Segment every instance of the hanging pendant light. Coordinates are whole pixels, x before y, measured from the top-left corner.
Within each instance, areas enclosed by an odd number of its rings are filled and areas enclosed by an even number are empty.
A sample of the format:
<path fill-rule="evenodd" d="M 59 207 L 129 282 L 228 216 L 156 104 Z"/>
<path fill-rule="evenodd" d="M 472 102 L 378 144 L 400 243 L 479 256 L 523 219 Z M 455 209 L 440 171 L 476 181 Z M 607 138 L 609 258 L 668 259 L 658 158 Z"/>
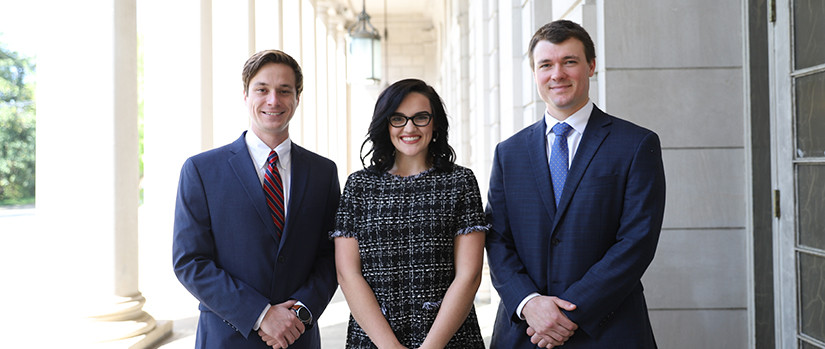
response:
<path fill-rule="evenodd" d="M 348 48 L 347 52 L 348 72 L 348 80 L 352 83 L 369 83 L 376 84 L 380 82 L 381 78 L 381 37 L 378 32 L 369 21 L 370 17 L 365 10 L 365 0 L 362 3 L 362 11 L 358 16 L 358 21 L 348 28 Z"/>

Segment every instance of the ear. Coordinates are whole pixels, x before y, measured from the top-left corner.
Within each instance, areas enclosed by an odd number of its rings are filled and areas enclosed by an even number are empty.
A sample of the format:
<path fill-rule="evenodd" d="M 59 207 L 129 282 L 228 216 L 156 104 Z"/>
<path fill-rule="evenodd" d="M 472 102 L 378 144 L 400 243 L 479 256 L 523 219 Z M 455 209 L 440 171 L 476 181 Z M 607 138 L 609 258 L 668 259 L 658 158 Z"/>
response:
<path fill-rule="evenodd" d="M 597 59 L 593 58 L 592 62 L 588 62 L 589 68 L 589 77 L 591 77 L 593 76 L 595 72 L 596 60 Z"/>

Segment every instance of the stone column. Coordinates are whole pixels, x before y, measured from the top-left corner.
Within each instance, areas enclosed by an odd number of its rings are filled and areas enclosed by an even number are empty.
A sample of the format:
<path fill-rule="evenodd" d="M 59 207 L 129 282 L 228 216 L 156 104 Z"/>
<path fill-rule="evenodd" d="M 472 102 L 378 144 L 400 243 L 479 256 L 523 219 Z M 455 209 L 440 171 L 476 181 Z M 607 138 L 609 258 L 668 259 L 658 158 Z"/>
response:
<path fill-rule="evenodd" d="M 324 18 L 327 29 L 326 41 L 329 47 L 327 51 L 328 72 L 326 77 L 321 77 L 318 82 L 318 87 L 322 94 L 325 93 L 328 105 L 329 116 L 326 122 L 329 135 L 329 156 L 337 165 L 339 178 L 342 189 L 350 171 L 349 162 L 350 154 L 358 153 L 360 144 L 357 140 L 351 140 L 347 115 L 349 109 L 348 92 L 346 77 L 346 45 L 345 41 L 346 31 L 345 26 L 346 22 L 342 8 L 331 6 L 320 10 L 325 14 Z M 353 169 L 360 169 L 360 164 Z M 366 133 L 366 129 L 361 131 Z"/>
<path fill-rule="evenodd" d="M 32 275 L 51 286 L 47 298 L 37 300 L 52 310 L 43 314 L 38 327 L 67 331 L 61 339 L 73 343 L 106 343 L 114 346 L 135 348 L 148 347 L 171 332 L 171 322 L 158 323 L 142 309 L 145 300 L 138 288 L 138 248 L 137 244 L 138 180 L 136 11 L 134 0 L 112 0 L 83 4 L 72 2 L 54 2 L 40 15 L 42 31 L 38 56 L 37 107 L 37 215 L 43 242 L 43 270 Z M 83 9 L 82 19 L 76 14 L 78 9 Z"/>
<path fill-rule="evenodd" d="M 242 1 L 212 1 L 212 29 L 215 34 L 212 38 L 212 53 L 213 68 L 211 73 L 213 82 L 212 89 L 213 96 L 212 105 L 214 110 L 213 129 L 214 146 L 221 146 L 237 139 L 243 131 L 247 129 L 249 124 L 249 116 L 243 98 L 243 88 L 241 73 L 244 63 L 255 51 L 256 40 L 255 23 L 255 0 L 244 0 Z"/>
<path fill-rule="evenodd" d="M 143 203 L 140 213 L 141 277 L 144 293 L 153 300 L 148 306 L 155 316 L 179 320 L 175 323 L 185 333 L 193 333 L 198 313 L 198 302 L 180 283 L 175 276 L 172 265 L 172 241 L 175 200 L 181 166 L 188 157 L 214 146 L 214 99 L 237 101 L 242 98 L 239 67 L 233 96 L 213 96 L 213 13 L 211 0 L 183 1 L 147 0 L 140 2 L 138 18 L 143 51 L 144 151 Z"/>
<path fill-rule="evenodd" d="M 284 15 L 283 10 L 283 0 L 254 0 L 254 10 L 252 16 L 254 16 L 254 38 L 255 44 L 254 48 L 256 52 L 267 49 L 281 49 L 283 45 L 283 40 L 284 32 L 282 24 Z"/>

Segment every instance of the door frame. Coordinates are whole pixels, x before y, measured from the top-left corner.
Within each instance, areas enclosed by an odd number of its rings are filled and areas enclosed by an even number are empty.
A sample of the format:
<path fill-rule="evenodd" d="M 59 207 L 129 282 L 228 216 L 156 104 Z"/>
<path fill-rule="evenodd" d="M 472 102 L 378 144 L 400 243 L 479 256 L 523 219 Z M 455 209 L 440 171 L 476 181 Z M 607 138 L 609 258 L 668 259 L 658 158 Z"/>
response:
<path fill-rule="evenodd" d="M 792 58 L 793 42 L 791 32 L 791 0 L 774 0 L 775 20 L 771 29 L 772 34 L 770 39 L 771 55 L 770 67 L 772 71 L 771 114 L 773 145 L 772 158 L 773 182 L 775 193 L 774 205 L 778 205 L 778 217 L 774 217 L 774 282 L 775 288 L 776 344 L 777 348 L 796 348 L 798 328 L 798 301 L 796 257 L 796 212 L 794 154 L 795 147 L 794 120 L 793 62 Z"/>

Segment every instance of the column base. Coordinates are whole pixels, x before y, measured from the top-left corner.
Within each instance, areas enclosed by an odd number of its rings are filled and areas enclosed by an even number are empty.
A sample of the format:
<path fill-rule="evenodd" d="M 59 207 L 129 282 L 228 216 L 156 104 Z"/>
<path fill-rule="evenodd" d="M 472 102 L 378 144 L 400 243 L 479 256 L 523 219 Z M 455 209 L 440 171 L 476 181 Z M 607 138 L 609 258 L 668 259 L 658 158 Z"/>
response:
<path fill-rule="evenodd" d="M 154 348 L 154 345 L 172 334 L 173 321 L 164 321 L 158 322 L 149 314 L 141 309 L 146 299 L 139 293 L 130 297 L 119 297 L 114 303 L 114 310 L 107 311 L 101 315 L 96 315 L 89 318 L 89 338 L 94 338 L 95 347 L 104 348 L 126 348 L 133 349 Z"/>

